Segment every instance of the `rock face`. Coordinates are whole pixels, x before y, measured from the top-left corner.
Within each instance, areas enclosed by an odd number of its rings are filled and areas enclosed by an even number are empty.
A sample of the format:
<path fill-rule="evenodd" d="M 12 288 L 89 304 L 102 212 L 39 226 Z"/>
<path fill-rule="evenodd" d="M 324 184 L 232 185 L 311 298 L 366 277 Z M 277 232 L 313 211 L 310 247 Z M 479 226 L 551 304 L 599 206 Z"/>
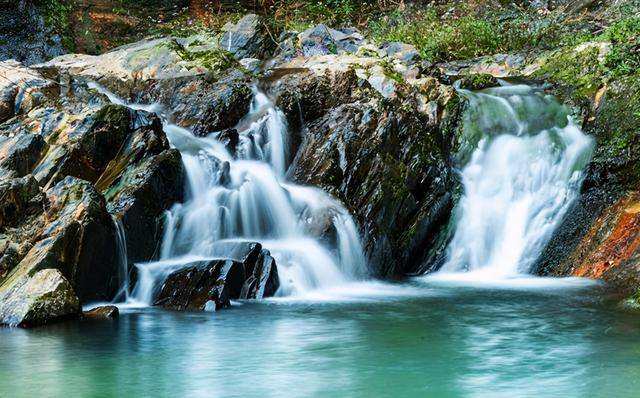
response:
<path fill-rule="evenodd" d="M 32 277 L 23 279 L 18 283 L 8 287 L 0 287 L 0 323 L 12 326 L 22 326 L 26 327 L 43 325 L 49 322 L 65 318 L 77 317 L 80 313 L 80 303 L 70 284 L 58 270 L 52 269 L 46 269 L 36 272 Z"/>
<path fill-rule="evenodd" d="M 279 287 L 279 283 L 275 261 L 267 250 L 262 249 L 260 243 L 250 242 L 220 242 L 215 251 L 231 258 L 209 261 L 205 261 L 188 264 L 168 276 L 162 287 L 155 304 L 177 310 L 197 310 L 222 309 L 230 306 L 230 300 L 237 299 L 260 299 L 274 295 Z"/>
<path fill-rule="evenodd" d="M 113 216 L 122 218 L 130 242 L 131 261 L 148 261 L 154 258 L 162 232 L 162 214 L 174 203 L 182 199 L 184 181 L 180 154 L 170 148 L 160 121 L 155 115 L 112 104 L 103 96 L 90 89 L 85 83 L 72 81 L 53 83 L 34 69 L 28 69 L 12 61 L 4 63 L 0 74 L 4 96 L 0 99 L 12 112 L 4 114 L 0 128 L 0 290 L 4 292 L 22 292 L 23 286 L 33 286 L 32 279 L 43 271 L 58 271 L 70 287 L 69 293 L 79 302 L 110 301 L 120 287 L 120 257 Z M 0 320 L 0 323 L 32 325 L 65 317 L 57 308 L 41 305 L 34 321 Z M 61 76 L 59 69 L 52 75 Z"/>
<path fill-rule="evenodd" d="M 15 59 L 27 65 L 43 62 L 49 59 L 67 52 L 61 42 L 61 38 L 51 33 L 45 26 L 44 20 L 39 14 L 34 2 L 27 0 L 0 0 L 0 36 L 0 60 Z"/>
<path fill-rule="evenodd" d="M 461 101 L 453 88 L 442 85 L 435 78 L 420 74 L 418 67 L 400 62 L 365 57 L 326 55 L 303 62 L 297 60 L 286 66 L 297 72 L 284 76 L 270 88 L 271 94 L 279 99 L 280 106 L 289 113 L 292 126 L 297 126 L 301 133 L 301 143 L 289 174 L 296 182 L 320 186 L 336 196 L 356 215 L 363 235 L 363 242 L 373 274 L 384 277 L 419 272 L 436 266 L 447 239 L 446 227 L 458 187 L 452 163 L 456 130 L 461 110 Z M 388 88 L 379 82 L 388 81 Z"/>

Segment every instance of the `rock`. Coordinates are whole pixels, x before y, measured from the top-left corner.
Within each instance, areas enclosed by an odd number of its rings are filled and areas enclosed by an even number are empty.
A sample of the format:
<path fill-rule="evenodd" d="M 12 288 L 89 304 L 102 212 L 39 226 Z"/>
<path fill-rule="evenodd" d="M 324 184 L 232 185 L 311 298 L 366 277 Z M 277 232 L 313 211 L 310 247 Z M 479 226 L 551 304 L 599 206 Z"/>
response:
<path fill-rule="evenodd" d="M 0 176 L 13 174 L 10 172 L 15 172 L 16 176 L 24 176 L 30 173 L 36 164 L 40 159 L 41 154 L 46 147 L 46 143 L 40 135 L 25 133 L 16 135 L 12 137 L 0 136 Z"/>
<path fill-rule="evenodd" d="M 45 269 L 36 272 L 31 276 L 24 277 L 17 283 L 8 286 L 4 285 L 0 286 L 0 324 L 28 327 L 42 325 L 62 319 L 77 317 L 80 313 L 80 303 L 70 284 L 58 270 L 52 269 Z"/>
<path fill-rule="evenodd" d="M 302 52 L 305 57 L 310 57 L 318 55 L 350 53 L 356 53 L 361 45 L 365 44 L 365 40 L 363 36 L 354 29 L 347 29 L 343 31 L 332 29 L 323 24 L 321 24 L 300 33 L 298 37 Z"/>
<path fill-rule="evenodd" d="M 110 215 L 107 211 L 104 199 L 88 182 L 71 177 L 67 177 L 46 192 L 49 201 L 48 210 L 42 217 L 40 222 L 28 223 L 21 227 L 31 229 L 31 235 L 28 239 L 33 241 L 26 254 L 2 282 L 0 289 L 11 289 L 22 284 L 33 274 L 43 269 L 58 269 L 73 287 L 81 301 L 109 301 L 118 289 L 118 266 L 115 227 Z"/>
<path fill-rule="evenodd" d="M 100 306 L 92 309 L 88 311 L 83 312 L 82 317 L 85 319 L 93 320 L 102 319 L 117 319 L 119 316 L 119 309 L 115 306 L 109 305 L 107 306 Z"/>
<path fill-rule="evenodd" d="M 249 58 L 264 58 L 275 45 L 268 37 L 264 27 L 260 23 L 260 18 L 254 14 L 245 15 L 237 24 L 228 23 L 221 29 L 225 32 L 221 38 L 219 44 L 221 48 L 231 53 L 238 59 Z"/>
<path fill-rule="evenodd" d="M 323 72 L 315 68 L 306 73 L 285 76 L 278 85 L 272 86 L 273 95 L 281 101 L 281 109 L 297 112 L 296 103 L 300 105 L 305 135 L 302 145 L 290 170 L 291 177 L 298 183 L 322 187 L 342 201 L 356 216 L 371 269 L 375 275 L 383 277 L 423 271 L 436 264 L 441 257 L 447 241 L 446 227 L 459 185 L 451 162 L 462 103 L 452 88 L 444 86 L 434 79 L 415 79 L 396 86 L 401 94 L 387 99 L 362 82 L 365 78 L 347 68 L 329 67 Z"/>
<path fill-rule="evenodd" d="M 127 252 L 130 262 L 138 262 L 149 261 L 157 257 L 159 247 L 163 234 L 162 224 L 164 212 L 174 204 L 182 201 L 184 190 L 184 179 L 183 168 L 179 151 L 175 149 L 166 149 L 156 155 L 149 155 L 134 163 L 135 155 L 123 153 L 123 166 L 114 165 L 114 180 L 107 176 L 100 180 L 97 186 L 103 190 L 110 212 L 119 216 L 123 222 L 126 233 L 127 247 Z M 161 147 L 168 146 L 165 142 Z"/>
<path fill-rule="evenodd" d="M 6 179 L 0 180 L 0 229 L 5 229 L 9 226 L 14 226 L 26 218 L 35 211 L 42 211 L 42 200 L 33 200 L 41 193 L 36 179 L 30 175 L 22 178 Z"/>
<path fill-rule="evenodd" d="M 260 256 L 256 262 L 255 267 L 246 269 L 248 277 L 243 285 L 240 297 L 242 299 L 255 299 L 260 300 L 267 297 L 271 297 L 275 295 L 280 285 L 275 259 L 273 258 L 268 250 L 264 249 L 260 251 Z"/>
<path fill-rule="evenodd" d="M 209 308 L 211 302 L 216 310 L 230 307 L 230 300 L 239 298 L 246 278 L 243 264 L 232 260 L 216 260 L 188 264 L 184 268 L 169 275 L 162 287 L 155 305 L 161 305 L 167 308 L 178 310 L 204 310 Z"/>
<path fill-rule="evenodd" d="M 45 79 L 37 72 L 24 66 L 20 63 L 14 60 L 0 61 L 0 122 L 3 122 L 16 114 L 25 113 L 37 106 L 45 97 L 56 90 L 54 83 Z"/>
<path fill-rule="evenodd" d="M 36 2 L 30 1 L 0 1 L 0 37 L 0 60 L 15 59 L 27 65 L 43 62 L 51 58 L 67 52 L 61 42 L 61 38 L 57 35 L 52 33 L 46 26 L 36 7 Z"/>
<path fill-rule="evenodd" d="M 393 43 L 388 43 L 382 46 L 383 50 L 387 56 L 400 60 L 408 65 L 420 62 L 421 59 L 420 54 L 414 46 L 405 43 L 399 42 L 391 42 Z"/>
<path fill-rule="evenodd" d="M 188 264 L 168 276 L 155 303 L 171 309 L 184 310 L 205 310 L 212 306 L 216 309 L 230 307 L 230 300 L 237 299 L 260 299 L 274 295 L 279 287 L 279 282 L 276 264 L 269 251 L 262 248 L 261 244 L 248 241 L 220 241 L 215 243 L 211 249 L 213 256 L 221 256 L 221 260 L 205 261 Z"/>

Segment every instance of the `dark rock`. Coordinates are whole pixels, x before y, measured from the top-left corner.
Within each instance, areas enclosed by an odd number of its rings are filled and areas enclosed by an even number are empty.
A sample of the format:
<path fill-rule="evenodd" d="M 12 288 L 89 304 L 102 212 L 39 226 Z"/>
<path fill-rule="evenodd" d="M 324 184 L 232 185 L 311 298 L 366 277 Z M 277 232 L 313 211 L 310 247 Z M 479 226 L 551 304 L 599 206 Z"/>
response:
<path fill-rule="evenodd" d="M 248 276 L 242 288 L 240 299 L 256 299 L 260 300 L 266 297 L 271 297 L 275 295 L 280 285 L 275 259 L 273 258 L 268 250 L 264 249 L 260 251 L 260 256 L 255 263 L 255 267 L 251 269 L 247 267 L 246 271 Z"/>
<path fill-rule="evenodd" d="M 9 226 L 15 226 L 35 211 L 41 211 L 43 203 L 41 199 L 40 190 L 37 180 L 30 175 L 22 178 L 8 179 L 0 180 L 0 230 L 7 228 Z M 34 200 L 37 196 L 41 200 Z"/>
<path fill-rule="evenodd" d="M 447 225 L 459 188 L 459 183 L 453 170 L 453 145 L 461 111 L 459 96 L 450 88 L 444 88 L 435 80 L 419 94 L 427 98 L 433 106 L 433 112 L 423 112 L 419 105 L 417 94 L 410 89 L 401 87 L 403 99 L 387 100 L 359 85 L 356 77 L 347 72 L 326 80 L 307 74 L 287 76 L 280 85 L 272 87 L 286 111 L 296 108 L 288 105 L 294 95 L 302 110 L 304 138 L 290 172 L 292 178 L 299 183 L 320 186 L 337 197 L 355 214 L 371 269 L 375 275 L 384 277 L 420 272 L 432 269 L 442 256 L 448 238 Z M 340 87 L 351 87 L 343 96 Z"/>
<path fill-rule="evenodd" d="M 117 319 L 119 316 L 119 309 L 115 306 L 110 305 L 108 306 L 100 306 L 92 309 L 83 313 L 83 318 L 91 320 L 102 319 Z"/>
<path fill-rule="evenodd" d="M 81 311 L 79 300 L 70 284 L 58 270 L 52 269 L 45 269 L 36 272 L 31 276 L 24 277 L 15 283 L 8 285 L 4 284 L 0 286 L 0 324 L 14 326 L 33 327 L 67 318 L 77 317 Z"/>
<path fill-rule="evenodd" d="M 209 308 L 211 301 L 215 310 L 230 307 L 230 300 L 239 298 L 246 278 L 243 264 L 232 260 L 213 260 L 215 261 L 193 263 L 180 270 L 170 274 L 162 287 L 155 305 L 161 305 L 167 308 L 178 310 L 204 310 Z"/>
<path fill-rule="evenodd" d="M 0 4 L 0 41 L 0 61 L 8 59 L 15 59 L 29 65 L 45 61 L 57 55 L 63 54 L 67 51 L 62 44 L 60 37 L 49 31 L 45 24 L 36 7 L 36 2 L 21 0 L 10 1 L 2 0 Z"/>
<path fill-rule="evenodd" d="M 45 148 L 46 144 L 44 140 L 39 134 L 20 134 L 13 137 L 4 137 L 0 136 L 0 175 L 11 171 L 15 172 L 17 176 L 24 176 L 30 173 L 39 160 L 42 152 Z"/>
<path fill-rule="evenodd" d="M 182 201 L 184 190 L 184 176 L 180 153 L 175 149 L 166 149 L 157 155 L 149 156 L 132 165 L 128 165 L 124 171 L 107 187 L 103 191 L 111 212 L 121 218 L 126 232 L 128 258 L 131 262 L 148 261 L 156 257 L 163 232 L 162 221 L 164 212 L 175 203 Z"/>

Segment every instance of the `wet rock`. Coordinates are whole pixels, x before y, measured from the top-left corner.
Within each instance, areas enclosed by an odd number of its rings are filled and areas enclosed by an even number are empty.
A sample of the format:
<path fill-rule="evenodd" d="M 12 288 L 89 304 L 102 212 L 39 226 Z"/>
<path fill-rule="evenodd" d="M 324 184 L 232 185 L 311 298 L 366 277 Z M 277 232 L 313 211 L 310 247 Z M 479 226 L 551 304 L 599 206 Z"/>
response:
<path fill-rule="evenodd" d="M 219 44 L 221 48 L 233 54 L 237 59 L 241 59 L 250 57 L 255 58 L 264 58 L 275 45 L 268 37 L 264 27 L 260 24 L 260 18 L 254 14 L 248 14 L 235 24 L 229 23 L 221 29 L 225 32 L 221 38 Z"/>
<path fill-rule="evenodd" d="M 48 208 L 40 223 L 26 224 L 21 227 L 34 229 L 29 239 L 33 241 L 25 255 L 0 285 L 0 289 L 13 289 L 13 286 L 23 284 L 24 280 L 40 270 L 57 268 L 73 287 L 79 298 L 84 301 L 109 301 L 117 290 L 118 282 L 116 278 L 118 268 L 115 228 L 107 209 L 104 198 L 87 182 L 69 176 L 46 192 L 49 201 Z"/>
<path fill-rule="evenodd" d="M 181 201 L 183 197 L 184 183 L 183 168 L 179 151 L 172 149 L 166 149 L 158 154 L 144 158 L 137 163 L 127 165 L 126 169 L 103 191 L 111 212 L 121 218 L 125 228 L 127 240 L 127 253 L 131 262 L 146 261 L 156 258 L 163 232 L 162 223 L 164 212 L 174 204 Z"/>
<path fill-rule="evenodd" d="M 452 88 L 443 86 L 432 78 L 409 79 L 395 88 L 402 94 L 386 98 L 367 83 L 368 77 L 341 67 L 339 63 L 321 68 L 317 65 L 307 72 L 283 77 L 279 84 L 270 88 L 287 112 L 301 111 L 304 137 L 294 163 L 290 169 L 290 176 L 299 183 L 319 186 L 339 198 L 356 216 L 373 273 L 382 277 L 418 272 L 437 267 L 447 241 L 446 227 L 459 185 L 452 164 L 453 145 L 461 111 L 460 100 Z"/>
<path fill-rule="evenodd" d="M 161 305 L 167 308 L 178 310 L 204 310 L 212 307 L 217 310 L 230 307 L 230 300 L 239 298 L 246 278 L 243 264 L 232 260 L 215 260 L 208 262 L 201 262 L 190 264 L 184 268 L 169 275 L 162 287 L 155 305 Z"/>
<path fill-rule="evenodd" d="M 24 66 L 20 63 L 13 60 L 9 60 L 0 62 L 0 122 L 3 122 L 16 114 L 26 113 L 35 107 L 44 100 L 46 96 L 51 94 L 56 91 L 56 87 L 54 83 L 45 79 L 37 72 Z"/>
<path fill-rule="evenodd" d="M 88 311 L 83 312 L 82 317 L 85 319 L 93 320 L 102 319 L 117 319 L 119 316 L 119 309 L 115 306 L 109 305 L 107 306 L 100 306 L 92 309 Z"/>
<path fill-rule="evenodd" d="M 42 200 L 33 200 L 40 195 L 40 189 L 37 180 L 31 175 L 22 178 L 6 179 L 0 180 L 0 229 L 4 229 L 8 227 L 17 225 L 31 213 L 42 210 Z"/>
<path fill-rule="evenodd" d="M 168 308 L 180 310 L 203 310 L 211 308 L 219 309 L 229 307 L 232 299 L 260 299 L 274 295 L 279 287 L 279 280 L 275 261 L 268 250 L 262 249 L 261 243 L 246 241 L 218 241 L 211 248 L 212 256 L 221 256 L 221 260 L 205 261 L 188 264 L 169 275 L 162 287 L 156 303 Z"/>
<path fill-rule="evenodd" d="M 242 299 L 255 299 L 260 300 L 264 298 L 274 296 L 280 285 L 275 259 L 273 258 L 268 250 L 264 249 L 260 251 L 260 255 L 253 268 L 247 267 L 246 271 L 248 277 L 243 285 L 240 297 Z"/>
<path fill-rule="evenodd" d="M 9 285 L 0 285 L 0 324 L 28 327 L 37 326 L 67 318 L 77 317 L 80 313 L 80 303 L 71 285 L 59 271 L 54 269 L 46 269 L 35 272 L 32 276 L 21 278 L 19 282 Z"/>
<path fill-rule="evenodd" d="M 58 35 L 54 34 L 46 27 L 43 19 L 39 14 L 35 2 L 29 1 L 0 1 L 0 38 L 0 60 L 15 59 L 22 62 L 26 65 L 42 62 L 55 56 L 63 54 L 67 51 L 61 43 L 61 39 Z"/>
<path fill-rule="evenodd" d="M 38 161 L 40 160 L 41 154 L 46 147 L 46 143 L 40 135 L 24 133 L 16 135 L 12 137 L 0 136 L 0 176 L 5 175 L 11 175 L 13 171 L 16 176 L 24 176 L 30 173 Z"/>

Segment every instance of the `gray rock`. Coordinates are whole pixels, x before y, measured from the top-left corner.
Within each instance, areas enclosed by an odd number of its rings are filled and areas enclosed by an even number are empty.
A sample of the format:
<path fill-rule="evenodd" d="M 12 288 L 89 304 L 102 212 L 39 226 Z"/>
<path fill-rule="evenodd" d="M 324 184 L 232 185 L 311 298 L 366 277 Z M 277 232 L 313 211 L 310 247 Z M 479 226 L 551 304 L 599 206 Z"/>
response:
<path fill-rule="evenodd" d="M 0 286 L 0 324 L 28 327 L 41 325 L 62 319 L 76 317 L 80 314 L 80 303 L 70 284 L 58 270 L 52 269 L 47 269 L 36 272 L 33 276 L 22 276 L 19 281 L 8 286 Z"/>
<path fill-rule="evenodd" d="M 228 24 L 223 27 L 224 33 L 221 38 L 219 44 L 221 48 L 231 53 L 238 59 L 253 57 L 254 58 L 263 58 L 271 47 L 268 42 L 267 34 L 260 25 L 260 18 L 254 14 L 248 14 L 241 19 L 237 24 Z"/>
<path fill-rule="evenodd" d="M 323 24 L 314 26 L 301 33 L 298 36 L 304 57 L 310 57 L 316 55 L 336 54 L 345 53 L 356 53 L 361 45 L 365 44 L 366 42 L 363 36 L 355 30 L 348 30 L 344 32 L 330 28 Z"/>

